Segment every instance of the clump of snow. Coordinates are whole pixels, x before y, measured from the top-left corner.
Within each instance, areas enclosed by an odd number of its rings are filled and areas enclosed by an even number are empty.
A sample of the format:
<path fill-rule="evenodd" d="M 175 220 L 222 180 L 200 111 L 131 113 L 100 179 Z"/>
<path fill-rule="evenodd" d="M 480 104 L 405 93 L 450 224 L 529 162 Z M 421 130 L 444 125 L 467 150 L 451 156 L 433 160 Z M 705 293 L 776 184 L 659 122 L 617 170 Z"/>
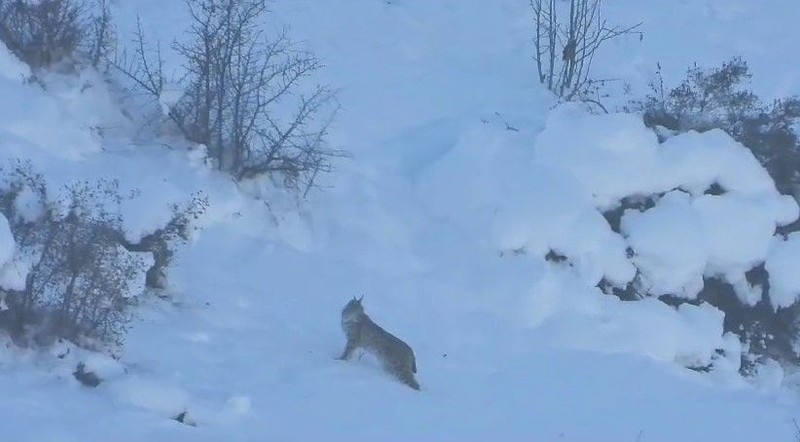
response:
<path fill-rule="evenodd" d="M 167 418 L 172 418 L 188 408 L 191 402 L 190 395 L 183 389 L 176 385 L 152 380 L 138 376 L 129 375 L 115 384 L 113 388 L 120 400 L 137 407 L 154 412 Z"/>
<path fill-rule="evenodd" d="M 0 267 L 0 287 L 12 290 L 23 290 L 26 285 L 26 279 L 29 273 L 36 261 L 37 257 L 35 253 L 19 253 L 14 256 L 14 258 Z"/>
<path fill-rule="evenodd" d="M 183 91 L 179 87 L 179 85 L 171 85 L 165 87 L 164 91 L 159 95 L 158 100 L 159 105 L 161 109 L 162 114 L 165 116 L 169 115 L 172 109 L 179 101 L 183 95 Z"/>
<path fill-rule="evenodd" d="M 145 292 L 146 286 L 146 270 L 152 267 L 154 259 L 151 253 L 144 253 L 130 252 L 126 250 L 121 246 L 117 245 L 118 252 L 127 258 L 131 263 L 135 263 L 137 269 L 140 269 L 141 271 L 131 274 L 129 281 L 128 279 L 127 291 L 124 295 L 127 297 L 135 297 Z"/>
<path fill-rule="evenodd" d="M 655 295 L 671 294 L 692 300 L 702 287 L 704 275 L 720 275 L 737 288 L 737 293 L 745 304 L 753 305 L 761 299 L 760 291 L 752 290 L 746 282 L 744 274 L 766 258 L 776 226 L 783 221 L 781 197 L 766 195 L 764 199 L 748 198 L 732 192 L 721 195 L 700 195 L 696 197 L 681 191 L 672 191 L 657 201 L 654 208 L 641 212 L 632 209 L 625 212 L 621 227 L 635 253 L 633 260 L 641 271 L 643 284 Z"/>
<path fill-rule="evenodd" d="M 615 207 L 621 199 L 628 195 L 657 193 L 665 188 L 664 178 L 654 171 L 660 167 L 658 155 L 659 146 L 656 135 L 643 124 L 639 116 L 631 114 L 615 114 L 599 116 L 589 115 L 583 108 L 569 103 L 556 108 L 548 118 L 546 126 L 536 139 L 536 158 L 540 164 L 565 172 L 580 185 L 586 195 L 590 195 L 598 207 L 604 210 Z"/>
<path fill-rule="evenodd" d="M 536 327 L 556 341 L 578 348 L 611 353 L 625 353 L 645 355 L 658 360 L 679 363 L 688 366 L 703 366 L 713 363 L 720 372 L 735 372 L 739 366 L 740 345 L 735 336 L 723 334 L 724 313 L 708 304 L 697 306 L 685 304 L 677 308 L 671 307 L 655 298 L 647 298 L 634 302 L 624 302 L 613 296 L 604 295 L 599 289 L 576 281 L 568 270 L 553 269 L 546 272 L 530 290 L 530 302 L 528 306 L 530 325 Z M 723 350 L 725 355 L 721 359 L 718 350 Z"/>
<path fill-rule="evenodd" d="M 645 289 L 655 295 L 672 294 L 692 299 L 703 286 L 703 274 L 708 259 L 708 255 L 700 218 L 692 206 L 691 198 L 686 192 L 674 191 L 664 195 L 653 208 L 644 212 L 629 210 L 623 215 L 621 227 L 636 254 L 632 260 L 641 273 L 641 281 Z"/>
<path fill-rule="evenodd" d="M 782 307 L 787 307 L 795 303 L 800 293 L 800 233 L 796 232 L 791 234 L 784 240 L 776 240 L 772 245 L 765 263 L 765 268 L 769 275 L 771 305 L 776 309 Z"/>
<path fill-rule="evenodd" d="M 692 131 L 669 138 L 658 150 L 658 167 L 654 170 L 646 170 L 661 176 L 662 188 L 656 190 L 665 191 L 679 186 L 695 195 L 701 194 L 716 182 L 727 192 L 736 193 L 745 196 L 769 196 L 773 203 L 779 205 L 776 209 L 781 224 L 786 223 L 797 217 L 797 208 L 786 202 L 780 202 L 773 181 L 767 172 L 749 150 L 718 128 L 702 133 Z"/>
<path fill-rule="evenodd" d="M 728 273 L 743 273 L 765 259 L 776 228 L 784 218 L 781 212 L 782 208 L 769 204 L 770 194 L 763 195 L 763 199 L 751 198 L 743 198 L 735 194 L 726 194 L 721 196 L 703 195 L 693 200 L 693 207 L 702 222 L 702 231 L 709 256 L 708 266 L 711 272 Z M 779 195 L 773 194 L 773 201 Z"/>
<path fill-rule="evenodd" d="M 24 275 L 20 274 L 18 265 L 14 261 L 16 250 L 16 244 L 7 219 L 1 212 L 0 214 L 0 288 L 11 289 L 20 289 L 24 287 L 25 281 Z M 5 297 L 0 298 L 0 310 L 5 310 L 8 308 L 5 302 Z"/>
<path fill-rule="evenodd" d="M 24 184 L 14 199 L 14 213 L 26 222 L 33 222 L 40 218 L 44 214 L 45 208 L 39 194 L 32 189 Z"/>
<path fill-rule="evenodd" d="M 787 224 L 798 217 L 798 209 L 796 203 L 778 194 L 770 177 L 749 150 L 720 130 L 712 130 L 704 133 L 690 132 L 672 137 L 663 144 L 659 144 L 655 133 L 646 127 L 639 116 L 630 114 L 591 115 L 577 105 L 563 105 L 555 110 L 548 119 L 545 130 L 537 137 L 536 156 L 540 163 L 569 173 L 595 201 L 596 206 L 602 210 L 614 208 L 626 196 L 655 194 L 681 188 L 696 196 L 703 194 L 715 182 L 726 191 L 746 197 L 757 197 L 765 199 L 763 203 L 777 224 Z"/>
<path fill-rule="evenodd" d="M 14 255 L 16 246 L 14 238 L 7 219 L 1 212 L 0 214 L 0 267 L 8 263 Z"/>
<path fill-rule="evenodd" d="M 771 359 L 768 359 L 762 363 L 757 365 L 754 380 L 755 385 L 760 389 L 764 391 L 777 391 L 782 387 L 785 377 L 785 372 L 779 363 Z"/>

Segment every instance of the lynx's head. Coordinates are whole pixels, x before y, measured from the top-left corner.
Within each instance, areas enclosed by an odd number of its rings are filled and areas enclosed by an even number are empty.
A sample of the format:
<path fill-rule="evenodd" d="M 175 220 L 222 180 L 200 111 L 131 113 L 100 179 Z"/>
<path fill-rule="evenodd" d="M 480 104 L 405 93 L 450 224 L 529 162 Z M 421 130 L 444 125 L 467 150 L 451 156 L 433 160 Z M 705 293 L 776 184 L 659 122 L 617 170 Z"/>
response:
<path fill-rule="evenodd" d="M 363 295 L 359 298 L 354 298 L 348 302 L 342 311 L 342 323 L 353 322 L 358 321 L 361 317 L 365 315 L 363 305 L 362 306 Z"/>

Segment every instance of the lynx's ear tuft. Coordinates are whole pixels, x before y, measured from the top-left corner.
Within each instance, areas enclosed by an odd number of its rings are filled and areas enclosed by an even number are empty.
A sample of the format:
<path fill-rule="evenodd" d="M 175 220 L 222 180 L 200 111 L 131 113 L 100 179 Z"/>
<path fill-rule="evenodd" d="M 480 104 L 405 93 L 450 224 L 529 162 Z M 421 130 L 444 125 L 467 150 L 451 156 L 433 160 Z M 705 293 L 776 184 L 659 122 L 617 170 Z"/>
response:
<path fill-rule="evenodd" d="M 363 301 L 364 297 L 364 296 L 363 293 L 361 297 L 356 300 L 360 303 Z"/>

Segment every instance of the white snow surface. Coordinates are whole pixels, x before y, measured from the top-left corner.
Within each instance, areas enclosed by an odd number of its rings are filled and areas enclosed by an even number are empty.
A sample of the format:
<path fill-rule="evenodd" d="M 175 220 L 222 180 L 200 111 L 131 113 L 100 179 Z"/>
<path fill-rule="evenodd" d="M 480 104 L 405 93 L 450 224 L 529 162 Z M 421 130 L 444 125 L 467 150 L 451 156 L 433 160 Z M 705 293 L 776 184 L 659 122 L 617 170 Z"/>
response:
<path fill-rule="evenodd" d="M 310 0 L 274 2 L 275 23 L 291 23 L 293 33 L 325 60 L 324 80 L 340 88 L 342 111 L 331 132 L 332 145 L 352 151 L 353 159 L 341 160 L 310 199 L 301 203 L 265 182 L 236 183 L 207 167 L 201 146 L 190 146 L 168 133 L 153 134 L 140 128 L 144 111 L 92 73 L 46 76 L 47 89 L 23 81 L 29 71 L 0 45 L 0 153 L 4 161 L 25 159 L 44 175 L 55 199 L 64 185 L 78 180 L 113 179 L 136 196 L 123 202 L 126 235 L 135 240 L 167 219 L 170 207 L 201 191 L 211 203 L 192 242 L 179 252 L 171 277 L 170 301 L 146 300 L 138 311 L 119 361 L 62 343 L 47 352 L 19 349 L 0 337 L 0 385 L 4 440 L 114 441 L 401 440 L 725 441 L 792 440 L 797 404 L 789 373 L 768 362 L 751 382 L 738 377 L 741 343 L 723 331 L 723 313 L 708 305 L 671 307 L 653 298 L 627 303 L 596 288 L 601 281 L 622 287 L 638 274 L 652 293 L 695 298 L 705 275 L 723 275 L 746 302 L 756 302 L 759 291 L 746 283 L 744 272 L 763 261 L 769 273 L 775 308 L 792 304 L 800 291 L 798 238 L 775 238 L 775 228 L 798 218 L 797 202 L 780 194 L 748 150 L 720 131 L 677 135 L 661 145 L 635 114 L 590 115 L 575 105 L 557 105 L 536 83 L 530 52 L 531 25 L 525 1 L 342 0 L 332 7 Z M 597 62 L 599 71 L 630 78 L 641 87 L 662 53 L 672 72 L 681 72 L 692 59 L 725 60 L 734 48 L 752 59 L 757 91 L 767 95 L 800 93 L 800 68 L 785 61 L 786 42 L 774 40 L 774 22 L 800 20 L 800 10 L 792 0 L 776 0 L 777 10 L 751 0 L 684 2 L 626 0 L 609 5 L 609 19 L 645 22 L 646 40 L 614 42 Z M 350 297 L 363 294 L 368 314 L 414 347 L 423 391 L 417 393 L 390 379 L 369 358 L 337 361 L 344 344 L 338 312 Z M 188 20 L 180 2 L 119 0 L 114 9 L 123 42 L 128 41 L 136 14 L 155 39 L 183 38 L 178 25 Z M 653 197 L 652 209 L 624 212 L 619 235 L 602 215 L 626 197 Z M 79 361 L 106 380 L 96 389 L 83 388 L 70 374 Z M 14 245 L 0 216 L 0 265 L 12 258 Z M 23 193 L 21 214 L 34 218 L 40 209 Z M 0 280 L 7 289 L 24 282 L 24 262 L 14 276 Z M 158 114 L 175 102 L 171 92 L 154 103 Z M 559 264 L 544 260 L 550 250 L 568 258 Z M 684 369 L 712 364 L 712 373 L 698 373 Z M 705 194 L 715 182 L 726 191 L 721 195 Z M 739 28 L 746 21 L 753 37 L 744 39 Z M 187 426 L 171 420 L 185 411 Z M 782 29 L 798 38 L 797 26 Z"/>
<path fill-rule="evenodd" d="M 16 244 L 7 219 L 4 215 L 0 214 L 0 287 L 11 288 L 18 288 L 19 284 L 17 282 L 19 278 L 15 278 L 14 263 L 12 262 L 16 252 Z"/>
<path fill-rule="evenodd" d="M 7 218 L 0 213 L 0 266 L 8 262 L 13 257 L 15 250 L 15 242 Z"/>
<path fill-rule="evenodd" d="M 777 239 L 772 245 L 765 263 L 765 268 L 769 274 L 770 290 L 770 300 L 773 308 L 786 307 L 792 305 L 800 294 L 800 274 L 797 270 L 800 263 L 800 235 L 792 233 L 784 240 Z"/>

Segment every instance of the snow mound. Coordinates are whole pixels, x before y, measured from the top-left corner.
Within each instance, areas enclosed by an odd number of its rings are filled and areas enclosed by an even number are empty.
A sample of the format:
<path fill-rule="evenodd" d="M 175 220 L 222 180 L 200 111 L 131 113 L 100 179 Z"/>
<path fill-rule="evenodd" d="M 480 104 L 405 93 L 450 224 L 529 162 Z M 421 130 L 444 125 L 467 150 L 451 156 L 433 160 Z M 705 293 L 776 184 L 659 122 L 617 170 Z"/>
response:
<path fill-rule="evenodd" d="M 635 270 L 626 257 L 624 239 L 612 231 L 603 217 L 594 207 L 590 196 L 568 175 L 538 163 L 528 143 L 529 138 L 522 135 L 509 135 L 507 131 L 476 126 L 461 137 L 453 148 L 436 161 L 424 174 L 418 186 L 423 201 L 436 215 L 447 219 L 472 235 L 476 240 L 488 248 L 543 257 L 551 250 L 571 257 L 584 279 L 594 284 L 604 278 L 622 285 L 634 277 Z"/>
<path fill-rule="evenodd" d="M 593 199 L 597 207 L 602 210 L 613 209 L 626 196 L 657 194 L 680 188 L 696 196 L 703 194 L 715 183 L 728 192 L 742 196 L 763 198 L 768 201 L 776 223 L 785 224 L 798 217 L 797 205 L 778 194 L 770 177 L 749 150 L 720 130 L 712 130 L 704 133 L 690 132 L 670 138 L 663 144 L 659 144 L 655 133 L 646 127 L 638 115 L 630 114 L 590 115 L 578 106 L 569 104 L 558 107 L 548 119 L 545 130 L 538 136 L 536 144 L 536 157 L 541 164 L 551 166 L 570 174 Z"/>
<path fill-rule="evenodd" d="M 611 353 L 644 355 L 656 360 L 700 367 L 714 363 L 715 369 L 721 373 L 732 373 L 739 369 L 741 346 L 735 336 L 723 333 L 724 313 L 708 304 L 697 306 L 687 304 L 674 308 L 654 298 L 647 298 L 634 302 L 625 302 L 613 296 L 604 295 L 599 289 L 576 281 L 570 270 L 554 268 L 549 270 L 531 287 L 529 302 L 527 308 L 530 325 L 557 342 L 574 348 Z"/>
<path fill-rule="evenodd" d="M 779 194 L 768 174 L 748 150 L 721 131 L 677 135 L 661 145 L 639 116 L 626 114 L 592 115 L 576 105 L 566 104 L 553 111 L 532 147 L 530 133 L 511 133 L 478 125 L 468 130 L 422 174 L 417 186 L 421 199 L 436 216 L 451 223 L 487 253 L 498 252 L 507 259 L 533 260 L 528 282 L 514 282 L 496 290 L 521 292 L 506 297 L 526 311 L 529 325 L 546 327 L 572 345 L 612 352 L 642 354 L 687 365 L 724 367 L 737 371 L 740 348 L 732 336 L 723 335 L 723 313 L 708 305 L 671 307 L 654 298 L 636 302 L 620 302 L 616 297 L 606 296 L 596 287 L 602 282 L 621 288 L 635 279 L 639 288 L 654 296 L 668 294 L 693 300 L 703 287 L 704 276 L 722 276 L 733 285 L 743 302 L 753 304 L 761 299 L 761 288 L 749 286 L 744 273 L 768 258 L 776 227 L 798 218 L 798 204 L 790 197 Z M 621 214 L 619 232 L 614 231 L 604 212 L 618 208 L 626 197 L 646 202 L 641 209 L 627 209 Z M 547 258 L 555 272 L 541 266 Z"/>

